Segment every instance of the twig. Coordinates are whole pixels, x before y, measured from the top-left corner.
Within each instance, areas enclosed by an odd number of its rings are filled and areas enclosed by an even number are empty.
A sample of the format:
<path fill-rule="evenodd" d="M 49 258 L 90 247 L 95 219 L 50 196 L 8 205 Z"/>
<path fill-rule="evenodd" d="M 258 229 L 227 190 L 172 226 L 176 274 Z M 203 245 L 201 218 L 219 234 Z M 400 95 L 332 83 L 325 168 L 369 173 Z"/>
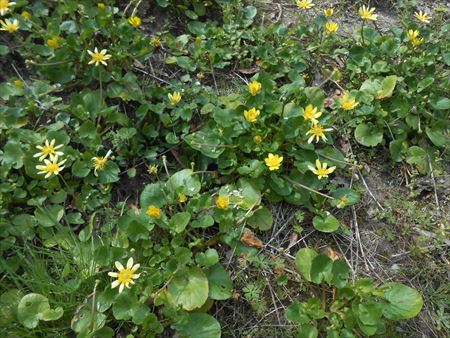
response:
<path fill-rule="evenodd" d="M 439 215 L 441 212 L 439 201 L 437 193 L 436 183 L 435 179 L 434 172 L 431 159 L 429 155 L 428 156 L 430 172 L 434 190 L 434 194 L 436 206 L 436 208 Z"/>
<path fill-rule="evenodd" d="M 95 314 L 96 296 L 96 291 L 97 287 L 100 282 L 99 280 L 96 280 L 93 291 L 92 296 L 92 300 L 91 317 L 92 317 L 91 322 L 91 332 L 94 332 L 95 320 Z"/>
<path fill-rule="evenodd" d="M 363 258 L 364 263 L 367 271 L 370 271 L 370 269 L 368 265 L 367 260 L 361 241 L 359 229 L 355 208 L 356 207 L 352 206 L 353 222 L 355 233 L 361 254 Z"/>
<path fill-rule="evenodd" d="M 151 77 L 165 84 L 169 85 L 171 84 L 167 81 L 158 77 L 147 72 L 137 67 L 134 67 L 134 69 Z"/>
<path fill-rule="evenodd" d="M 277 306 L 274 294 L 274 292 L 269 280 L 266 275 L 264 271 L 263 270 L 263 274 L 267 282 L 271 296 L 274 308 L 277 309 Z M 278 322 L 281 326 L 281 320 L 278 311 L 276 311 L 276 314 Z"/>
<path fill-rule="evenodd" d="M 368 186 L 363 176 L 362 175 L 361 171 L 357 167 L 358 174 L 361 179 L 361 180 L 367 191 L 372 198 L 376 203 L 379 208 L 383 211 L 385 210 L 381 204 L 380 204 L 371 191 Z"/>
<path fill-rule="evenodd" d="M 304 185 L 289 178 L 288 176 L 284 175 L 283 174 L 283 178 L 284 178 L 295 186 L 297 186 L 301 188 L 303 188 L 309 191 L 317 194 L 327 198 L 330 199 L 334 199 L 334 197 L 327 195 L 311 188 Z"/>

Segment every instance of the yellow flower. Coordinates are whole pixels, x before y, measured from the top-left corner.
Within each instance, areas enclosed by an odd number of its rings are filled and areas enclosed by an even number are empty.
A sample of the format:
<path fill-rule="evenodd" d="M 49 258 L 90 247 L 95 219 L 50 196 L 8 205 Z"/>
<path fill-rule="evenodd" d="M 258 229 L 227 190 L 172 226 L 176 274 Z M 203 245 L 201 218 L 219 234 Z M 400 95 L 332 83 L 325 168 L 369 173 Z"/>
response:
<path fill-rule="evenodd" d="M 63 40 L 62 38 L 56 35 L 55 35 L 51 37 L 53 38 L 47 40 L 47 44 L 52 48 L 55 49 L 60 48 L 61 44 Z"/>
<path fill-rule="evenodd" d="M 7 0 L 0 0 L 0 15 L 4 15 L 9 11 L 9 7 L 13 6 L 17 3 L 15 2 L 10 2 Z"/>
<path fill-rule="evenodd" d="M 25 11 L 24 10 L 21 14 L 22 17 L 26 20 L 30 20 L 31 16 L 29 12 Z"/>
<path fill-rule="evenodd" d="M 24 82 L 21 80 L 17 80 L 19 79 L 13 81 L 13 82 L 15 86 L 19 88 L 23 88 L 24 86 Z"/>
<path fill-rule="evenodd" d="M 157 48 L 161 46 L 162 44 L 161 39 L 159 37 L 153 36 L 150 41 L 150 43 L 153 47 Z"/>
<path fill-rule="evenodd" d="M 296 3 L 299 8 L 305 9 L 309 9 L 316 5 L 314 5 L 312 2 L 312 0 L 300 0 L 302 1 L 297 1 Z"/>
<path fill-rule="evenodd" d="M 200 72 L 196 74 L 196 77 L 199 79 L 203 79 L 205 77 L 204 74 L 205 73 Z"/>
<path fill-rule="evenodd" d="M 66 159 L 61 161 L 62 162 L 58 162 L 58 156 L 54 156 L 51 160 L 52 161 L 45 159 L 44 160 L 45 165 L 37 165 L 35 169 L 40 170 L 37 174 L 46 174 L 44 178 L 48 178 L 52 175 L 57 175 L 64 169 L 64 165 L 63 164 L 65 163 Z"/>
<path fill-rule="evenodd" d="M 195 39 L 195 44 L 200 45 L 202 42 L 202 38 L 199 36 L 198 35 Z"/>
<path fill-rule="evenodd" d="M 108 50 L 104 49 L 99 52 L 96 46 L 93 53 L 89 50 L 87 51 L 88 53 L 92 58 L 89 62 L 88 64 L 96 63 L 95 64 L 96 67 L 100 63 L 104 65 L 107 65 L 106 60 L 110 59 L 112 55 L 106 54 Z"/>
<path fill-rule="evenodd" d="M 417 19 L 423 23 L 430 23 L 431 17 L 427 14 L 421 11 L 417 12 L 415 12 L 414 15 Z"/>
<path fill-rule="evenodd" d="M 254 81 L 248 84 L 248 89 L 252 96 L 255 96 L 260 93 L 262 87 L 260 82 L 256 81 Z"/>
<path fill-rule="evenodd" d="M 311 128 L 306 134 L 307 135 L 311 135 L 308 140 L 309 141 L 306 142 L 311 143 L 315 137 L 317 143 L 321 137 L 324 142 L 328 141 L 324 133 L 326 131 L 332 131 L 332 128 L 330 128 L 324 129 L 318 122 L 317 124 L 313 124 Z"/>
<path fill-rule="evenodd" d="M 56 150 L 64 146 L 62 144 L 55 146 L 55 139 L 51 139 L 53 140 L 50 142 L 46 139 L 44 145 L 35 147 L 41 151 L 33 155 L 33 157 L 39 157 L 39 161 L 45 160 L 44 159 L 48 156 L 49 156 L 51 160 L 56 156 L 62 156 L 65 154 L 62 152 Z"/>
<path fill-rule="evenodd" d="M 329 33 L 335 33 L 338 29 L 339 26 L 336 22 L 330 21 L 326 23 L 325 27 Z"/>
<path fill-rule="evenodd" d="M 183 194 L 179 193 L 178 196 L 178 201 L 181 203 L 183 203 L 187 201 L 187 196 Z"/>
<path fill-rule="evenodd" d="M 325 16 L 327 17 L 331 17 L 333 15 L 334 11 L 334 9 L 332 8 L 328 8 L 323 10 Z"/>
<path fill-rule="evenodd" d="M 419 38 L 420 32 L 417 30 L 408 30 L 407 35 L 409 39 L 414 46 L 418 46 L 422 44 L 424 40 L 423 38 Z"/>
<path fill-rule="evenodd" d="M 310 120 L 313 124 L 318 123 L 318 120 L 317 120 L 322 114 L 322 112 L 318 112 L 318 108 L 317 107 L 313 107 L 310 103 L 304 110 L 303 116 L 305 120 Z"/>
<path fill-rule="evenodd" d="M 262 143 L 262 137 L 259 135 L 255 135 L 253 138 L 254 143 L 258 144 Z"/>
<path fill-rule="evenodd" d="M 373 13 L 375 12 L 375 8 L 369 8 L 369 6 L 367 6 L 367 7 L 363 5 L 363 6 L 359 8 L 359 14 L 362 20 L 369 20 L 376 21 L 378 15 Z"/>
<path fill-rule="evenodd" d="M 152 175 L 154 175 L 158 173 L 158 166 L 156 165 L 150 165 L 148 168 L 147 172 Z"/>
<path fill-rule="evenodd" d="M 157 207 L 154 205 L 149 205 L 147 209 L 146 213 L 149 217 L 159 219 L 161 216 L 161 209 Z"/>
<path fill-rule="evenodd" d="M 139 278 L 140 274 L 135 273 L 140 266 L 140 264 L 134 264 L 133 258 L 130 257 L 127 262 L 126 269 L 120 262 L 116 261 L 115 263 L 116 269 L 117 267 L 118 272 L 108 272 L 109 277 L 117 278 L 117 280 L 113 281 L 110 288 L 114 288 L 120 285 L 119 289 L 119 293 L 123 292 L 124 287 L 130 288 L 130 284 L 134 284 L 135 279 Z"/>
<path fill-rule="evenodd" d="M 316 168 L 312 166 L 308 166 L 309 169 L 316 175 L 317 175 L 319 180 L 323 178 L 324 177 L 328 177 L 328 175 L 334 172 L 336 168 L 335 166 L 328 168 L 327 169 L 328 164 L 324 162 L 322 165 L 319 159 L 317 159 L 316 162 Z"/>
<path fill-rule="evenodd" d="M 347 110 L 352 110 L 360 103 L 356 102 L 355 98 L 347 96 L 349 95 L 347 94 L 345 94 L 340 100 L 340 105 L 342 109 Z"/>
<path fill-rule="evenodd" d="M 97 171 L 105 170 L 104 169 L 108 160 L 108 157 L 111 155 L 112 151 L 110 150 L 109 149 L 107 153 L 105 156 L 93 157 L 92 160 L 94 163 L 94 174 L 95 176 L 99 175 L 97 173 Z"/>
<path fill-rule="evenodd" d="M 12 21 L 8 19 L 3 20 L 5 21 L 1 20 L 0 19 L 0 23 L 2 27 L 0 30 L 7 31 L 11 33 L 19 29 L 19 22 L 17 19 L 13 19 Z"/>
<path fill-rule="evenodd" d="M 136 28 L 140 26 L 142 24 L 142 20 L 138 17 L 137 16 L 133 16 L 129 18 L 128 21 L 132 26 Z"/>
<path fill-rule="evenodd" d="M 227 209 L 229 205 L 229 197 L 225 196 L 219 195 L 216 200 L 216 206 L 221 209 Z"/>
<path fill-rule="evenodd" d="M 245 118 L 248 122 L 255 122 L 259 116 L 260 115 L 260 111 L 255 108 L 253 108 L 249 110 L 244 110 L 244 114 Z"/>
<path fill-rule="evenodd" d="M 269 169 L 271 171 L 278 170 L 281 166 L 282 160 L 283 162 L 283 157 L 276 154 L 269 153 L 267 158 L 264 159 L 266 165 Z"/>
<path fill-rule="evenodd" d="M 173 92 L 173 94 L 169 93 L 168 96 L 169 100 L 172 105 L 174 105 L 178 104 L 181 100 L 181 93 L 179 92 Z"/>
<path fill-rule="evenodd" d="M 100 2 L 100 3 L 97 4 L 98 9 L 103 10 L 105 10 L 106 7 L 105 4 Z"/>

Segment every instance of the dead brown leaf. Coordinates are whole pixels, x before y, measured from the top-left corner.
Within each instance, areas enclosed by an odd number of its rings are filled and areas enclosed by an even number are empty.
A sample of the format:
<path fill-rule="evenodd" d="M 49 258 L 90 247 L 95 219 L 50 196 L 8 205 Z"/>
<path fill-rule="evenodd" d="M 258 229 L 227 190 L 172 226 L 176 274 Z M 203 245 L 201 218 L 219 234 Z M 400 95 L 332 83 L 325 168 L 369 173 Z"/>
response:
<path fill-rule="evenodd" d="M 264 248 L 264 245 L 262 241 L 258 239 L 255 235 L 250 229 L 246 228 L 245 228 L 241 237 L 241 242 L 249 246 L 251 246 L 259 248 Z"/>

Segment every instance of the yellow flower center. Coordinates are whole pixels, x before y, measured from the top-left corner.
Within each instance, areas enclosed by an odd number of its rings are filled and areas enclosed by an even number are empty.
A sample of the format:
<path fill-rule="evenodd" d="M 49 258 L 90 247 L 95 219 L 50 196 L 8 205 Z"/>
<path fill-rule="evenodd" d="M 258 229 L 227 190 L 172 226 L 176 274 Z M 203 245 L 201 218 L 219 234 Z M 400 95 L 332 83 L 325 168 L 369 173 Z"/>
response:
<path fill-rule="evenodd" d="M 50 173 L 54 174 L 59 172 L 60 170 L 60 168 L 58 164 L 56 163 L 48 163 L 45 167 L 44 171 L 48 173 Z"/>
<path fill-rule="evenodd" d="M 127 268 L 125 269 L 124 269 L 118 273 L 118 279 L 121 284 L 127 284 L 131 282 L 134 274 L 132 270 Z"/>
<path fill-rule="evenodd" d="M 41 151 L 43 155 L 44 155 L 48 156 L 47 155 L 53 154 L 55 153 L 55 149 L 54 146 L 50 145 L 45 145 L 44 147 L 43 145 L 42 151 Z"/>
<path fill-rule="evenodd" d="M 102 157 L 96 157 L 94 160 L 94 165 L 97 170 L 103 170 L 106 164 L 108 159 L 106 157 L 100 156 Z"/>
<path fill-rule="evenodd" d="M 350 110 L 356 107 L 358 103 L 357 103 L 355 99 L 351 99 L 347 98 L 344 97 L 341 101 L 341 107 L 346 110 Z"/>
<path fill-rule="evenodd" d="M 253 140 L 256 144 L 260 144 L 262 141 L 262 137 L 259 135 L 255 135 L 253 139 Z"/>
<path fill-rule="evenodd" d="M 11 33 L 19 29 L 19 25 L 17 20 L 11 21 L 7 19 L 4 21 L 0 20 L 1 24 L 3 28 L 3 29 Z"/>
<path fill-rule="evenodd" d="M 255 108 L 253 108 L 247 111 L 244 111 L 244 115 L 247 121 L 251 122 L 255 122 L 260 114 L 260 111 Z"/>
<path fill-rule="evenodd" d="M 104 60 L 105 59 L 105 55 L 104 55 L 100 53 L 93 53 L 92 56 L 92 60 L 96 62 L 100 62 Z"/>
<path fill-rule="evenodd" d="M 225 196 L 218 196 L 216 203 L 217 207 L 221 208 L 222 209 L 227 209 L 229 205 L 229 198 Z"/>
<path fill-rule="evenodd" d="M 58 36 L 53 36 L 52 38 L 47 40 L 47 44 L 54 49 L 56 49 L 60 47 L 61 38 Z"/>
<path fill-rule="evenodd" d="M 4 10 L 8 9 L 9 5 L 9 1 L 7 0 L 0 0 L 0 10 Z"/>
<path fill-rule="evenodd" d="M 316 171 L 316 175 L 319 176 L 328 176 L 329 172 L 330 171 L 326 168 L 322 168 L 324 167 L 320 168 L 317 168 Z"/>
<path fill-rule="evenodd" d="M 24 87 L 24 82 L 20 80 L 15 80 L 14 82 L 15 86 L 20 88 Z"/>
<path fill-rule="evenodd" d="M 161 209 L 153 205 L 150 205 L 147 210 L 147 215 L 153 218 L 160 218 L 161 216 Z"/>
<path fill-rule="evenodd" d="M 261 83 L 260 83 L 257 81 L 253 81 L 252 83 L 248 84 L 248 88 L 250 93 L 254 96 L 256 96 L 261 90 Z"/>
<path fill-rule="evenodd" d="M 321 125 L 317 124 L 315 126 L 314 124 L 310 130 L 310 134 L 314 136 L 320 137 L 324 136 L 324 129 Z"/>

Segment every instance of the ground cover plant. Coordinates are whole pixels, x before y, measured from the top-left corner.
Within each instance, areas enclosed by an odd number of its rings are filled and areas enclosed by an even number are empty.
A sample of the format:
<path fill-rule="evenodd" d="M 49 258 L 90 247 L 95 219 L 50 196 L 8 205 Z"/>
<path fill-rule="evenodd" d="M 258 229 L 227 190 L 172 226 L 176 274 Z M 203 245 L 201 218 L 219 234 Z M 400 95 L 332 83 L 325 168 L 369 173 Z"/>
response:
<path fill-rule="evenodd" d="M 439 5 L 427 11 L 409 2 L 398 3 L 403 18 L 385 33 L 378 25 L 377 4 L 337 2 L 332 6 L 309 0 L 280 4 L 272 19 L 262 3 L 255 1 L 81 1 L 0 1 L 0 105 L 0 210 L 1 332 L 10 337 L 278 337 L 412 337 L 409 322 L 426 311 L 433 322 L 429 335 L 443 338 L 450 327 L 448 309 L 448 274 L 448 189 L 444 178 L 448 176 L 450 56 L 448 9 Z M 398 256 L 416 259 L 405 275 L 385 275 L 365 248 L 360 213 L 370 199 L 376 206 L 370 217 L 388 223 L 376 235 L 390 242 L 409 241 Z M 394 196 L 381 203 L 369 187 L 366 169 L 369 162 L 382 162 L 392 170 L 402 170 L 412 183 L 407 200 Z M 342 34 L 344 10 L 353 10 L 357 19 L 349 34 Z M 294 24 L 286 24 L 279 18 L 287 7 L 295 14 Z M 416 196 L 432 196 L 425 211 L 417 207 Z M 431 181 L 430 189 L 412 186 L 423 177 Z M 422 268 L 425 258 L 434 264 Z M 423 237 L 412 237 L 413 230 Z"/>

